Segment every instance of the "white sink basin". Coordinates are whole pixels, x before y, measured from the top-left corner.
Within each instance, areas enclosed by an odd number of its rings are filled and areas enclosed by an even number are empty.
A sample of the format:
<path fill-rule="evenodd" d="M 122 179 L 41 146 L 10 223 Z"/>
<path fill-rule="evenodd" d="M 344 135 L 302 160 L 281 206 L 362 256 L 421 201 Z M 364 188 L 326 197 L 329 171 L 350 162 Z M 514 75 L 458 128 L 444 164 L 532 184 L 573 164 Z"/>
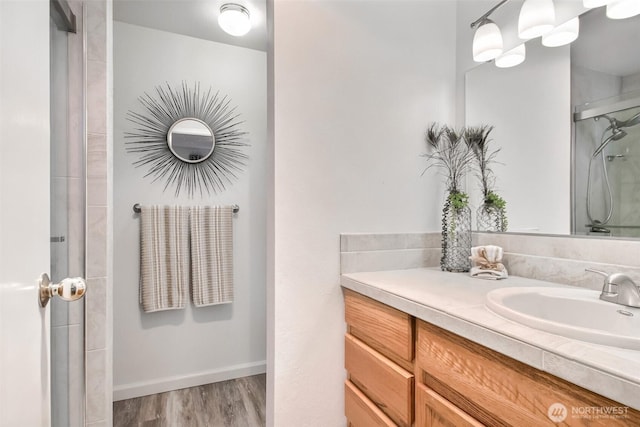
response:
<path fill-rule="evenodd" d="M 640 308 L 634 308 L 603 301 L 599 299 L 600 292 L 578 288 L 528 287 L 512 287 L 490 291 L 486 297 L 486 306 L 492 311 L 508 319 L 537 329 L 571 338 L 594 343 L 636 350 L 640 350 Z"/>

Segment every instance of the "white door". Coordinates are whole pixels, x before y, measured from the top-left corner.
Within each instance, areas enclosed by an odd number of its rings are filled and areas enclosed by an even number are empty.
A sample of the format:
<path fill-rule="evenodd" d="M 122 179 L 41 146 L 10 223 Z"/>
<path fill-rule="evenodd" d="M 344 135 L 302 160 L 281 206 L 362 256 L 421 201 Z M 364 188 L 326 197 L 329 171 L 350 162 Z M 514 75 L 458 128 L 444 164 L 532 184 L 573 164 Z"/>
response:
<path fill-rule="evenodd" d="M 50 362 L 49 331 L 50 305 L 42 309 L 38 302 L 37 281 L 41 273 L 48 271 L 50 263 L 49 136 L 49 1 L 0 0 L 0 427 L 50 426 Z"/>

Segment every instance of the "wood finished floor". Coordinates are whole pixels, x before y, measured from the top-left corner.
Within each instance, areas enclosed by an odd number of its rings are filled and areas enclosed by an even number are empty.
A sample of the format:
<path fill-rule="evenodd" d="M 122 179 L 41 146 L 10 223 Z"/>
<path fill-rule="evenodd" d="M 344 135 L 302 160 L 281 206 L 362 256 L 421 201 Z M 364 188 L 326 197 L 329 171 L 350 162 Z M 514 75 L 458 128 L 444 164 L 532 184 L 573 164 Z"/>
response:
<path fill-rule="evenodd" d="M 265 409 L 266 405 L 266 374 L 261 374 L 217 383 L 114 402 L 114 427 L 258 427 L 266 425 Z"/>

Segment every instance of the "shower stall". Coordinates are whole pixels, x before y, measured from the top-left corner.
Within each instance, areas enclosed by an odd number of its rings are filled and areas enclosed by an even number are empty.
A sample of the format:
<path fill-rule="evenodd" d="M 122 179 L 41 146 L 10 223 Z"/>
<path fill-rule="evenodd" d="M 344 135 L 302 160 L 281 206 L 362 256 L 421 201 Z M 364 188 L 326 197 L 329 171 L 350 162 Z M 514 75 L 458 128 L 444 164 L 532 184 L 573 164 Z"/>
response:
<path fill-rule="evenodd" d="M 619 96 L 589 103 L 577 108 L 574 114 L 574 140 L 572 177 L 573 181 L 573 233 L 618 237 L 640 237 L 640 90 Z"/>
<path fill-rule="evenodd" d="M 63 0 L 51 0 L 50 7 L 49 40 L 50 44 L 50 226 L 51 279 L 55 284 L 68 277 L 85 277 L 85 173 L 84 84 L 82 23 L 83 19 L 82 3 Z M 85 343 L 85 303 L 83 299 L 71 303 L 55 297 L 50 303 L 51 311 L 51 427 L 80 427 L 85 425 L 85 365 L 84 361 Z"/>

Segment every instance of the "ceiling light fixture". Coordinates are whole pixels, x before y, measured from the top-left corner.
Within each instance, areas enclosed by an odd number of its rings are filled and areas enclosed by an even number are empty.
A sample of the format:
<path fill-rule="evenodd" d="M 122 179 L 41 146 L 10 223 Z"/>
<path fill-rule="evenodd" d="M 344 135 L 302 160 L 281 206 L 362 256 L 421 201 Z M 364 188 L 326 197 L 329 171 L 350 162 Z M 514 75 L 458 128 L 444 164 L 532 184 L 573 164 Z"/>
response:
<path fill-rule="evenodd" d="M 542 44 L 547 47 L 556 47 L 568 44 L 576 40 L 579 34 L 579 17 L 576 17 L 556 27 L 550 32 L 542 36 Z"/>
<path fill-rule="evenodd" d="M 528 40 L 542 35 L 552 30 L 555 26 L 555 9 L 553 0 L 525 0 L 520 11 L 518 23 L 518 34 L 521 39 Z"/>
<path fill-rule="evenodd" d="M 218 22 L 221 28 L 230 35 L 237 36 L 242 36 L 248 33 L 251 28 L 250 15 L 248 10 L 244 7 L 238 4 L 229 3 L 221 6 L 220 10 L 220 14 L 218 18 Z"/>
<path fill-rule="evenodd" d="M 606 16 L 611 19 L 623 19 L 635 16 L 640 14 L 640 0 L 612 0 L 607 5 L 606 12 Z"/>
<path fill-rule="evenodd" d="M 524 62 L 526 55 L 526 51 L 525 44 L 523 43 L 506 52 L 500 56 L 495 59 L 495 65 L 500 68 L 507 68 L 516 66 Z"/>

